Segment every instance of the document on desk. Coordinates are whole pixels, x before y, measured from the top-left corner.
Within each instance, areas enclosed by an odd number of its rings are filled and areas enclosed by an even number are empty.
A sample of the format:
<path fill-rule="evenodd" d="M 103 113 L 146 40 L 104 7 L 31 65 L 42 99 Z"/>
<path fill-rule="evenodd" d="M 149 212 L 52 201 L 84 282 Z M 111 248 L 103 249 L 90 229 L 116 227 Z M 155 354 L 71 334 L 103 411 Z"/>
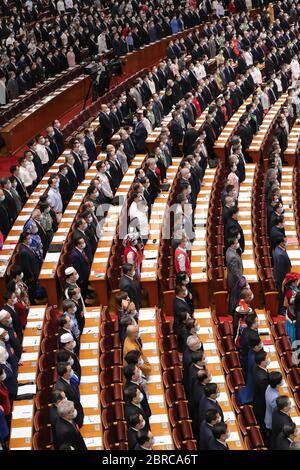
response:
<path fill-rule="evenodd" d="M 36 384 L 29 384 L 27 385 L 20 386 L 18 387 L 17 396 L 19 396 L 27 394 L 36 394 Z"/>
<path fill-rule="evenodd" d="M 81 404 L 83 408 L 97 408 L 99 404 L 99 399 L 98 394 L 93 394 L 91 395 L 81 395 L 80 400 Z"/>

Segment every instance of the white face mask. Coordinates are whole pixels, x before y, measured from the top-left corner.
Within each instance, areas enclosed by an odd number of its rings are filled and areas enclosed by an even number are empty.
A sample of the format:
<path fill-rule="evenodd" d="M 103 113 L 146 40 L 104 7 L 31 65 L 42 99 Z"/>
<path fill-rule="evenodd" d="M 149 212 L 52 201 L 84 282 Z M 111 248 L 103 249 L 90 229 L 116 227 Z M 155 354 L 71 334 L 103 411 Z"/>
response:
<path fill-rule="evenodd" d="M 19 297 L 21 294 L 21 289 L 20 288 L 16 288 L 15 291 L 16 295 Z"/>
<path fill-rule="evenodd" d="M 142 393 L 140 393 L 139 399 L 139 403 L 141 403 L 142 402 L 144 398 L 144 394 Z"/>
<path fill-rule="evenodd" d="M 73 420 L 76 419 L 78 413 L 76 409 L 75 409 L 73 413 L 72 418 Z"/>
<path fill-rule="evenodd" d="M 31 230 L 32 233 L 34 234 L 38 233 L 38 228 L 35 226 L 33 226 Z"/>
<path fill-rule="evenodd" d="M 75 276 L 75 280 L 76 282 L 79 278 L 79 275 L 77 273 Z"/>
<path fill-rule="evenodd" d="M 23 271 L 20 275 L 20 279 L 23 279 L 24 276 Z"/>
<path fill-rule="evenodd" d="M 17 297 L 16 299 L 15 297 L 12 301 L 12 304 L 15 305 L 18 301 Z"/>
<path fill-rule="evenodd" d="M 86 243 L 84 242 L 81 247 L 82 250 L 85 249 L 86 245 Z"/>
<path fill-rule="evenodd" d="M 70 365 L 73 366 L 74 362 L 74 361 L 71 357 L 70 361 Z"/>
<path fill-rule="evenodd" d="M 7 334 L 3 337 L 4 341 L 9 341 L 9 335 Z"/>

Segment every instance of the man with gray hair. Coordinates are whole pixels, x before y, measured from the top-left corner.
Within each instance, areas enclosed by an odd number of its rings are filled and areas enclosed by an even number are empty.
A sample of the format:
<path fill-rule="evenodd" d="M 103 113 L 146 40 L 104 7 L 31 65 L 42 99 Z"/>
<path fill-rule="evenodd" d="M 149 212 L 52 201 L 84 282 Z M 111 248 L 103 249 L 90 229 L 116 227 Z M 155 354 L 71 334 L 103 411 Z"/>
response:
<path fill-rule="evenodd" d="M 87 450 L 86 445 L 78 427 L 73 420 L 77 417 L 77 410 L 75 410 L 73 401 L 67 400 L 63 400 L 58 404 L 57 408 L 58 418 L 56 422 L 55 429 L 55 450 L 60 450 L 61 445 L 67 444 L 71 445 L 75 450 Z"/>
<path fill-rule="evenodd" d="M 160 189 L 160 184 L 156 171 L 156 163 L 155 158 L 148 158 L 147 163 L 147 168 L 146 175 L 149 180 L 150 184 L 149 191 L 151 198 L 151 204 L 153 204 L 158 194 L 161 190 Z"/>
<path fill-rule="evenodd" d="M 187 392 L 188 388 L 189 378 L 189 369 L 190 365 L 192 362 L 192 354 L 197 351 L 202 350 L 203 352 L 203 345 L 201 341 L 199 339 L 197 335 L 191 335 L 187 337 L 186 348 L 183 354 L 183 381 L 186 392 Z"/>

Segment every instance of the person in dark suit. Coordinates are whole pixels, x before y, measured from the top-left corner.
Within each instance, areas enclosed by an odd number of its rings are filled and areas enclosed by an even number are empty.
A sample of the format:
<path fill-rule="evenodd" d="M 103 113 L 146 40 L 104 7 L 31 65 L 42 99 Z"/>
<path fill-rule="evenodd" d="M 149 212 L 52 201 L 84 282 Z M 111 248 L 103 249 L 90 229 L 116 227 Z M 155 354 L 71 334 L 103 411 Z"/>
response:
<path fill-rule="evenodd" d="M 214 158 L 216 157 L 214 149 L 214 145 L 217 138 L 217 135 L 215 130 L 213 126 L 213 117 L 212 115 L 208 113 L 206 117 L 206 119 L 204 123 L 203 130 L 205 133 L 205 137 L 204 141 L 207 149 L 207 152 L 210 158 Z"/>
<path fill-rule="evenodd" d="M 117 189 L 123 177 L 123 173 L 119 163 L 117 159 L 116 158 L 115 150 L 113 148 L 113 151 L 109 151 L 107 154 L 107 161 L 109 164 L 109 173 L 111 177 L 110 184 L 111 182 L 111 188 L 114 193 Z"/>
<path fill-rule="evenodd" d="M 77 272 L 79 276 L 77 283 L 81 290 L 83 298 L 85 299 L 87 292 L 88 282 L 90 269 L 90 265 L 89 260 L 87 256 L 84 251 L 85 247 L 85 241 L 83 237 L 74 240 L 74 247 L 71 252 L 70 258 L 72 266 L 74 267 Z"/>
<path fill-rule="evenodd" d="M 216 450 L 220 451 L 229 450 L 229 448 L 226 442 L 226 441 L 229 436 L 229 431 L 226 423 L 222 422 L 216 424 L 213 428 L 212 433 L 213 431 L 213 439 L 210 440 L 208 446 L 208 450 Z"/>
<path fill-rule="evenodd" d="M 36 144 L 34 140 L 30 140 L 27 144 L 27 145 L 29 149 L 30 150 L 26 151 L 26 155 L 32 155 L 32 161 L 34 165 L 37 176 L 35 183 L 36 184 L 42 179 L 44 172 L 40 157 L 38 155 L 35 149 Z"/>
<path fill-rule="evenodd" d="M 40 270 L 40 263 L 39 259 L 35 253 L 30 246 L 30 241 L 31 235 L 27 232 L 23 232 L 20 237 L 19 251 L 17 254 L 17 263 L 21 268 L 24 275 L 24 279 L 23 280 L 28 287 L 28 291 L 31 303 L 34 303 L 34 297 L 36 290 L 36 286 Z"/>
<path fill-rule="evenodd" d="M 87 449 L 85 442 L 79 430 L 77 425 L 75 424 L 77 415 L 75 405 L 72 401 L 68 399 L 61 402 L 58 406 L 57 410 L 58 414 L 58 418 L 55 425 L 55 438 L 56 450 L 60 450 L 60 446 L 67 444 L 71 445 L 74 450 L 86 451 Z"/>
<path fill-rule="evenodd" d="M 207 369 L 199 369 L 193 380 L 192 389 L 190 393 L 191 401 L 191 408 L 193 419 L 193 429 L 195 430 L 195 434 L 198 435 L 199 433 L 198 412 L 200 401 L 205 397 L 205 393 L 204 389 L 206 384 L 208 384 L 211 380 L 211 375 Z"/>
<path fill-rule="evenodd" d="M 49 410 L 49 415 L 50 423 L 52 427 L 52 431 L 55 432 L 55 427 L 59 416 L 58 415 L 58 406 L 62 401 L 66 399 L 65 393 L 62 391 L 58 390 L 54 390 L 52 393 L 52 405 Z M 55 440 L 55 435 L 54 437 L 54 442 Z"/>
<path fill-rule="evenodd" d="M 114 132 L 113 124 L 112 123 L 109 117 L 109 113 L 110 111 L 107 105 L 103 104 L 102 106 L 101 104 L 101 110 L 99 116 L 99 124 L 101 132 L 101 135 L 103 142 L 102 148 L 105 149 L 106 147 L 110 142 L 110 140 Z"/>
<path fill-rule="evenodd" d="M 215 425 L 219 423 L 220 417 L 219 413 L 213 409 L 209 409 L 206 413 L 204 422 L 202 421 L 199 432 L 198 442 L 198 446 L 199 450 L 208 450 L 209 448 L 209 444 L 212 439 L 214 439 L 213 429 Z"/>
<path fill-rule="evenodd" d="M 16 304 L 18 300 L 16 295 L 14 291 L 9 290 L 7 291 L 6 291 L 3 297 L 3 303 L 4 301 L 3 310 L 7 311 L 10 315 L 12 319 L 13 325 L 12 325 L 20 342 L 21 344 L 23 339 L 23 334 L 22 325 L 19 318 L 19 312 L 16 310 L 15 305 Z"/>
<path fill-rule="evenodd" d="M 148 158 L 147 162 L 147 166 L 146 175 L 149 180 L 150 184 L 149 191 L 151 198 L 151 203 L 153 204 L 157 196 L 160 192 L 161 191 L 160 186 L 159 180 L 156 171 L 156 163 L 154 158 Z"/>
<path fill-rule="evenodd" d="M 4 194 L 5 198 L 3 202 L 5 207 L 6 207 L 10 222 L 11 226 L 17 217 L 18 213 L 16 204 L 13 196 L 11 192 L 11 183 L 9 179 L 9 178 L 4 177 L 0 179 L 0 184 Z"/>
<path fill-rule="evenodd" d="M 124 292 L 124 291 L 127 292 L 129 297 L 132 302 L 134 302 L 136 309 L 139 310 L 141 304 L 141 300 L 139 288 L 135 281 L 134 282 L 135 270 L 134 265 L 132 264 L 127 263 L 122 266 L 123 274 L 123 275 L 120 280 L 119 286 L 120 290 Z"/>
<path fill-rule="evenodd" d="M 81 379 L 81 367 L 79 359 L 77 355 L 76 338 L 72 331 L 71 317 L 65 314 L 58 319 L 64 318 L 68 318 L 67 324 L 65 323 L 64 327 L 59 329 L 59 347 L 61 348 L 57 353 L 57 363 L 63 362 L 67 362 L 71 364 L 74 372 L 80 381 Z"/>
<path fill-rule="evenodd" d="M 58 378 L 55 387 L 56 390 L 60 390 L 65 392 L 67 399 L 74 402 L 74 406 L 77 411 L 77 415 L 74 419 L 76 424 L 80 427 L 82 427 L 84 418 L 84 413 L 83 408 L 80 402 L 76 389 L 71 385 L 70 380 L 72 373 L 72 368 L 70 364 L 66 363 L 59 363 L 57 366 L 57 370 Z"/>
<path fill-rule="evenodd" d="M 198 415 L 199 413 L 199 419 L 200 427 L 202 422 L 205 419 L 206 413 L 208 410 L 212 409 L 219 413 L 221 417 L 221 421 L 224 421 L 224 417 L 222 409 L 217 401 L 218 393 L 219 395 L 218 385 L 215 383 L 209 382 L 205 387 L 205 397 L 204 399 L 200 401 L 199 406 Z"/>
<path fill-rule="evenodd" d="M 97 156 L 96 145 L 94 139 L 93 131 L 89 128 L 87 129 L 85 129 L 84 134 L 85 136 L 84 140 L 84 144 L 87 154 L 89 158 L 89 162 L 90 164 L 94 162 L 96 160 Z"/>
<path fill-rule="evenodd" d="M 55 140 L 58 147 L 59 153 L 59 155 L 63 153 L 65 147 L 64 142 L 64 138 L 63 134 L 61 130 L 61 125 L 59 121 L 60 120 L 54 120 L 53 124 L 54 134 Z"/>
<path fill-rule="evenodd" d="M 143 200 L 147 203 L 148 209 L 148 219 L 150 219 L 152 206 L 151 199 L 151 195 L 148 189 L 150 188 L 150 182 L 148 177 L 146 176 L 140 179 L 140 183 L 143 187 L 141 195 Z"/>
<path fill-rule="evenodd" d="M 276 397 L 276 403 L 277 407 L 274 410 L 272 414 L 272 422 L 271 443 L 271 447 L 270 445 L 271 450 L 275 450 L 276 446 L 276 440 L 278 436 L 282 430 L 284 425 L 288 425 L 293 426 L 294 422 L 289 415 L 291 408 L 291 402 L 289 397 L 284 395 Z"/>
<path fill-rule="evenodd" d="M 15 165 L 14 165 L 10 167 L 10 172 L 17 182 L 17 186 L 16 189 L 21 199 L 23 205 L 25 203 L 28 197 L 28 194 L 24 185 L 20 179 L 19 176 L 19 170 L 17 166 Z M 0 215 L 0 221 L 1 219 L 1 213 Z"/>
<path fill-rule="evenodd" d="M 267 370 L 268 361 L 267 354 L 264 350 L 261 350 L 256 353 L 255 360 L 255 364 L 253 370 L 253 410 L 259 425 L 263 434 L 266 432 L 264 420 L 265 416 L 266 408 L 265 392 L 269 384 L 269 374 Z"/>
<path fill-rule="evenodd" d="M 186 290 L 186 286 L 176 285 L 175 288 L 175 297 L 173 301 L 173 316 L 174 320 L 173 325 L 174 332 L 177 333 L 177 331 L 179 324 L 179 315 L 181 312 L 185 312 L 192 316 L 193 312 L 191 307 L 189 303 L 185 300 Z"/>
<path fill-rule="evenodd" d="M 154 442 L 155 442 L 154 437 L 150 430 L 147 431 L 143 429 L 143 430 L 138 432 L 137 437 L 137 443 L 134 449 L 135 451 L 137 450 L 146 451 L 153 450 L 153 446 Z"/>
<path fill-rule="evenodd" d="M 146 394 L 144 392 L 143 388 L 140 384 L 142 375 L 142 372 L 140 368 L 136 365 L 132 364 L 129 364 L 124 367 L 124 376 L 126 380 L 124 387 L 124 391 L 128 387 L 132 385 L 134 385 L 138 386 L 140 391 L 143 395 L 143 399 L 140 405 L 150 418 L 151 414 L 151 410 L 149 405 L 148 402 Z"/>
<path fill-rule="evenodd" d="M 172 156 L 176 156 L 177 157 L 181 155 L 181 151 L 179 146 L 182 142 L 184 135 L 184 128 L 183 130 L 179 117 L 180 119 L 179 113 L 175 111 L 173 112 L 172 113 L 172 119 L 170 122 L 169 126 L 170 134 L 172 141 Z"/>
<path fill-rule="evenodd" d="M 74 166 L 75 162 L 75 159 L 73 155 L 67 155 L 66 158 L 66 164 L 68 168 L 67 177 L 68 182 L 69 180 L 70 188 L 71 192 L 73 193 L 76 189 L 79 183 L 79 180 Z"/>
<path fill-rule="evenodd" d="M 183 151 L 185 156 L 192 154 L 194 150 L 195 143 L 198 138 L 200 134 L 200 131 L 195 129 L 195 123 L 193 122 L 188 122 L 187 127 L 187 129 L 184 136 L 183 143 Z"/>
<path fill-rule="evenodd" d="M 285 122 L 282 118 L 278 122 L 278 126 L 275 132 L 275 136 L 277 137 L 280 147 L 281 151 L 282 156 L 283 154 L 283 153 L 286 149 L 288 145 L 288 134 L 286 129 Z"/>
<path fill-rule="evenodd" d="M 191 335 L 187 337 L 186 348 L 183 353 L 183 382 L 187 395 L 188 393 L 188 388 L 189 376 L 188 374 L 190 365 L 192 362 L 192 354 L 194 351 L 203 350 L 203 345 L 197 336 L 198 335 Z"/>
<path fill-rule="evenodd" d="M 285 237 L 284 221 L 284 217 L 285 216 L 281 215 L 280 216 L 276 216 L 274 219 L 274 224 L 271 228 L 269 236 L 270 246 L 272 253 L 275 248 L 276 248 L 277 244 L 277 240 Z"/>
<path fill-rule="evenodd" d="M 141 403 L 144 398 L 144 393 L 142 393 L 137 385 L 131 385 L 124 389 L 125 411 L 125 417 L 127 421 L 131 415 L 141 414 L 145 422 L 144 430 L 146 431 L 150 429 L 149 422 L 149 416 L 147 412 L 141 407 Z"/>
<path fill-rule="evenodd" d="M 72 189 L 70 182 L 68 178 L 68 173 L 69 169 L 67 165 L 60 165 L 58 174 L 59 178 L 59 190 L 62 200 L 64 209 L 71 198 L 73 192 Z"/>
<path fill-rule="evenodd" d="M 146 150 L 146 146 L 145 142 L 148 136 L 148 133 L 144 124 L 143 119 L 143 111 L 138 111 L 137 114 L 137 121 L 134 129 L 135 149 L 136 153 L 144 153 Z"/>
<path fill-rule="evenodd" d="M 240 136 L 242 145 L 243 152 L 245 152 L 249 147 L 251 143 L 253 136 L 251 129 L 251 128 L 248 124 L 248 116 L 245 114 L 241 116 L 240 120 L 240 124 L 238 128 L 238 135 Z"/>
<path fill-rule="evenodd" d="M 2 235 L 3 233 L 4 238 L 6 238 L 10 230 L 11 226 L 11 224 L 9 216 L 6 205 L 5 204 L 5 197 L 4 193 L 2 189 L 0 189 L 0 228 Z"/>
<path fill-rule="evenodd" d="M 145 421 L 143 417 L 140 413 L 135 413 L 137 414 L 130 415 L 128 419 L 128 449 L 133 451 L 135 447 L 138 443 L 137 439 L 139 431 L 143 430 L 145 426 Z"/>
<path fill-rule="evenodd" d="M 241 251 L 243 252 L 245 248 L 245 241 L 244 237 L 243 230 L 238 221 L 239 211 L 238 207 L 233 207 L 228 211 L 227 215 L 226 224 L 224 227 L 224 232 L 225 249 L 228 249 L 228 243 L 226 242 L 232 238 L 232 233 L 236 234 L 237 232 L 237 236 L 239 243 Z"/>
<path fill-rule="evenodd" d="M 74 158 L 74 169 L 76 174 L 79 181 L 80 182 L 84 179 L 85 175 L 85 169 L 83 161 L 81 157 L 80 150 L 80 142 L 76 140 L 72 142 L 71 142 L 70 146 L 72 151 L 71 154 Z"/>
<path fill-rule="evenodd" d="M 43 253 L 44 257 L 45 257 L 49 247 L 50 243 L 50 239 L 44 227 L 41 223 L 41 213 L 40 209 L 35 209 L 32 213 L 31 218 L 34 222 L 36 225 L 38 229 L 38 234 L 41 240 L 43 248 Z"/>
<path fill-rule="evenodd" d="M 287 244 L 283 237 L 277 239 L 276 245 L 277 245 L 274 251 L 273 256 L 273 270 L 274 276 L 278 291 L 279 313 L 281 314 L 285 312 L 284 305 L 283 307 L 284 299 L 284 295 L 282 291 L 282 283 L 287 273 L 291 271 L 291 267 L 292 267 L 290 259 L 288 254 L 286 250 Z"/>
<path fill-rule="evenodd" d="M 282 430 L 277 437 L 275 441 L 275 449 L 273 450 L 290 450 L 291 445 L 295 440 L 295 438 L 297 434 L 297 428 L 295 423 L 291 424 L 285 424 L 282 428 Z"/>
<path fill-rule="evenodd" d="M 74 244 L 77 239 L 82 238 L 84 239 L 85 245 L 84 250 L 83 250 L 87 257 L 90 265 L 91 265 L 93 258 L 93 250 L 88 234 L 86 233 L 87 227 L 87 223 L 84 219 L 80 217 L 76 222 L 75 225 L 75 229 L 72 236 L 74 242 Z"/>
<path fill-rule="evenodd" d="M 13 319 L 10 313 L 7 309 L 4 309 L 0 310 L 0 328 L 3 328 L 7 333 L 9 337 L 9 344 L 13 350 L 15 355 L 19 360 L 22 354 L 22 344 L 17 335 L 13 325 Z"/>
<path fill-rule="evenodd" d="M 14 402 L 12 401 L 15 400 L 17 394 L 18 386 L 17 376 L 17 372 L 13 371 L 12 367 L 8 361 L 8 354 L 6 348 L 0 344 L 0 362 L 1 376 L 4 371 L 6 376 L 3 381 L 3 385 L 5 386 L 5 394 L 8 394 L 10 402 Z M 3 398 L 1 395 L 1 389 L 0 394 L 1 398 Z"/>

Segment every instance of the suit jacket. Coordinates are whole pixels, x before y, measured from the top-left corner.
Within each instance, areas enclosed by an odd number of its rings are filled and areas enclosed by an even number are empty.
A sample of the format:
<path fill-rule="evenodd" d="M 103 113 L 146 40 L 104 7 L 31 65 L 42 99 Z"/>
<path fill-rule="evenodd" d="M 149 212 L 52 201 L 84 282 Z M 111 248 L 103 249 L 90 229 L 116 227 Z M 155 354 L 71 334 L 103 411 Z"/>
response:
<path fill-rule="evenodd" d="M 253 135 L 252 134 L 250 127 L 247 125 L 246 126 L 242 124 L 241 124 L 238 129 L 238 133 L 240 137 L 241 138 L 243 151 L 247 150 L 249 147 L 251 143 Z"/>
<path fill-rule="evenodd" d="M 134 131 L 135 145 L 135 149 L 136 153 L 141 153 L 145 152 L 146 148 L 146 143 L 145 145 L 146 138 L 147 140 L 148 133 L 144 124 L 142 121 L 136 123 L 136 125 Z"/>
<path fill-rule="evenodd" d="M 15 176 L 17 183 L 17 188 L 16 188 L 19 195 L 23 204 L 25 203 L 27 199 L 26 195 L 26 191 L 25 187 L 20 179 L 16 176 Z"/>
<path fill-rule="evenodd" d="M 67 179 L 69 182 L 70 186 L 70 190 L 71 194 L 75 191 L 79 183 L 78 174 L 77 176 L 74 166 L 72 170 L 71 167 L 68 167 Z M 73 170 L 74 168 L 74 172 Z"/>
<path fill-rule="evenodd" d="M 209 445 L 211 440 L 214 440 L 213 431 L 212 432 L 213 427 L 204 420 L 201 424 L 200 426 L 199 433 L 199 445 L 198 443 L 199 450 L 207 450 L 209 449 Z"/>
<path fill-rule="evenodd" d="M 267 388 L 269 384 L 269 373 L 256 364 L 255 365 L 253 371 L 253 410 L 259 424 L 264 423 L 266 408 L 265 393 Z"/>
<path fill-rule="evenodd" d="M 17 255 L 17 262 L 20 266 L 24 275 L 24 281 L 26 284 L 37 280 L 39 275 L 40 269 L 40 262 L 38 258 L 34 252 L 28 247 L 21 243 L 19 247 L 19 251 Z"/>
<path fill-rule="evenodd" d="M 60 446 L 66 443 L 70 444 L 75 450 L 87 450 L 84 439 L 83 438 L 76 426 L 62 418 L 58 417 L 55 426 L 55 438 L 56 450 L 59 450 Z"/>
<path fill-rule="evenodd" d="M 273 263 L 274 269 L 273 267 L 274 276 L 278 289 L 281 289 L 282 283 L 287 273 L 291 271 L 291 264 L 290 259 L 287 252 L 283 249 L 278 246 L 277 246 L 274 251 L 273 258 Z"/>
<path fill-rule="evenodd" d="M 138 431 L 137 431 L 131 427 L 128 427 L 128 432 L 127 437 L 128 435 L 128 449 L 130 450 L 134 450 L 136 445 L 137 445 L 137 437 Z"/>
<path fill-rule="evenodd" d="M 93 140 L 89 137 L 85 137 L 84 141 L 84 145 L 88 156 L 89 158 L 89 162 L 91 163 L 95 161 L 97 156 L 96 146 Z"/>
<path fill-rule="evenodd" d="M 141 403 L 141 405 L 146 414 L 150 417 L 152 413 L 149 405 L 147 397 L 142 387 L 138 385 L 139 390 L 143 393 L 144 397 Z M 136 385 L 135 383 L 131 382 L 126 382 L 124 386 L 124 390 L 131 385 Z"/>
<path fill-rule="evenodd" d="M 4 237 L 5 238 L 6 238 L 10 230 L 11 225 L 10 220 L 8 213 L 7 208 L 3 202 L 1 203 L 0 204 L 0 229 Z"/>
<path fill-rule="evenodd" d="M 208 450 L 212 450 L 223 451 L 229 450 L 228 445 L 224 445 L 220 442 L 214 438 L 210 440 L 208 446 Z"/>
<path fill-rule="evenodd" d="M 243 264 L 241 258 L 238 253 L 230 248 L 228 248 L 226 252 L 226 259 L 227 273 L 228 285 L 229 289 L 233 289 L 241 277 L 243 273 Z"/>
<path fill-rule="evenodd" d="M 74 168 L 75 171 L 79 181 L 80 182 L 84 179 L 85 175 L 85 171 L 83 162 L 81 158 L 78 154 L 73 151 L 71 153 L 75 159 Z"/>
<path fill-rule="evenodd" d="M 289 425 L 293 424 L 293 421 L 290 416 L 285 413 L 281 411 L 276 407 L 273 412 L 272 417 L 272 424 L 271 445 L 271 449 L 275 451 L 276 442 L 276 438 L 278 437 L 282 430 L 283 426 L 287 424 Z"/>
<path fill-rule="evenodd" d="M 275 441 L 275 450 L 289 450 L 290 446 L 292 441 L 285 437 L 282 432 L 280 432 Z"/>
<path fill-rule="evenodd" d="M 73 248 L 70 257 L 72 266 L 74 267 L 79 275 L 79 283 L 81 284 L 86 283 L 88 282 L 90 267 L 87 257 L 85 258 L 83 254 L 76 248 Z"/>
<path fill-rule="evenodd" d="M 149 422 L 149 417 L 148 415 L 142 407 L 139 407 L 130 402 L 126 402 L 125 405 L 125 418 L 128 419 L 130 415 L 131 416 L 135 414 L 141 414 L 143 417 L 145 421 L 145 425 L 144 429 L 145 431 L 150 429 Z"/>
<path fill-rule="evenodd" d="M 23 336 L 23 332 L 21 323 L 19 319 L 19 315 L 18 311 L 11 307 L 10 305 L 6 304 L 3 306 L 3 310 L 4 310 L 10 313 L 12 320 L 13 324 L 13 328 L 16 333 L 18 338 L 20 342 L 22 342 Z"/>
<path fill-rule="evenodd" d="M 86 246 L 84 250 L 84 252 L 88 258 L 91 265 L 93 258 L 93 252 L 89 237 L 85 231 L 84 233 L 78 229 L 76 229 L 73 233 L 72 238 L 74 242 L 80 238 L 82 238 L 85 240 Z"/>
<path fill-rule="evenodd" d="M 84 414 L 83 408 L 78 397 L 78 395 L 74 387 L 63 379 L 64 378 L 59 377 L 56 383 L 55 388 L 57 390 L 64 391 L 67 398 L 69 400 L 74 402 L 74 406 L 77 411 L 77 416 L 75 420 L 74 420 L 79 427 L 82 427 L 83 424 Z"/>
<path fill-rule="evenodd" d="M 65 176 L 61 174 L 59 174 L 59 183 L 60 181 L 59 187 L 59 191 L 64 205 L 69 201 L 71 197 L 73 192 L 72 189 L 68 176 Z"/>
<path fill-rule="evenodd" d="M 191 315 L 193 313 L 191 308 L 189 304 L 183 299 L 179 298 L 176 295 L 173 301 L 173 318 L 174 316 L 173 328 L 175 333 L 177 332 L 178 324 L 178 317 L 181 312 L 187 312 Z"/>
<path fill-rule="evenodd" d="M 13 223 L 17 217 L 18 213 L 16 204 L 14 199 L 12 195 L 8 190 L 4 189 L 3 191 L 5 196 L 4 204 L 6 207 L 10 221 Z"/>
<path fill-rule="evenodd" d="M 134 302 L 137 310 L 139 310 L 140 306 L 140 294 L 139 289 L 136 283 L 129 277 L 125 275 L 123 275 L 120 280 L 120 282 L 119 286 L 121 291 L 123 291 L 127 292 L 130 299 L 130 300 Z"/>
<path fill-rule="evenodd" d="M 193 153 L 195 143 L 198 138 L 199 134 L 199 130 L 198 132 L 195 128 L 190 128 L 189 130 L 188 128 L 184 136 L 183 143 L 183 151 L 185 156 Z"/>
<path fill-rule="evenodd" d="M 201 422 L 205 420 L 205 416 L 207 411 L 212 409 L 219 413 L 221 417 L 221 420 L 224 421 L 224 417 L 222 409 L 217 401 L 214 401 L 206 397 L 200 401 L 198 413 L 199 415 L 199 422 L 201 427 Z"/>
<path fill-rule="evenodd" d="M 231 218 L 230 218 L 226 221 L 224 238 L 225 240 L 225 244 L 226 250 L 228 247 L 228 240 L 230 237 L 230 232 L 237 230 L 240 236 L 239 241 L 240 246 L 242 251 L 244 251 L 245 247 L 245 242 L 244 237 L 243 230 L 238 221 L 235 220 Z"/>
<path fill-rule="evenodd" d="M 160 191 L 160 184 L 157 176 L 152 170 L 148 169 L 146 172 L 146 176 L 148 177 L 150 184 L 149 191 L 151 198 L 151 203 L 153 204 L 157 196 Z"/>
<path fill-rule="evenodd" d="M 64 138 L 63 134 L 59 129 L 54 127 L 55 136 L 55 140 L 58 147 L 59 153 L 60 155 L 64 150 Z"/>

